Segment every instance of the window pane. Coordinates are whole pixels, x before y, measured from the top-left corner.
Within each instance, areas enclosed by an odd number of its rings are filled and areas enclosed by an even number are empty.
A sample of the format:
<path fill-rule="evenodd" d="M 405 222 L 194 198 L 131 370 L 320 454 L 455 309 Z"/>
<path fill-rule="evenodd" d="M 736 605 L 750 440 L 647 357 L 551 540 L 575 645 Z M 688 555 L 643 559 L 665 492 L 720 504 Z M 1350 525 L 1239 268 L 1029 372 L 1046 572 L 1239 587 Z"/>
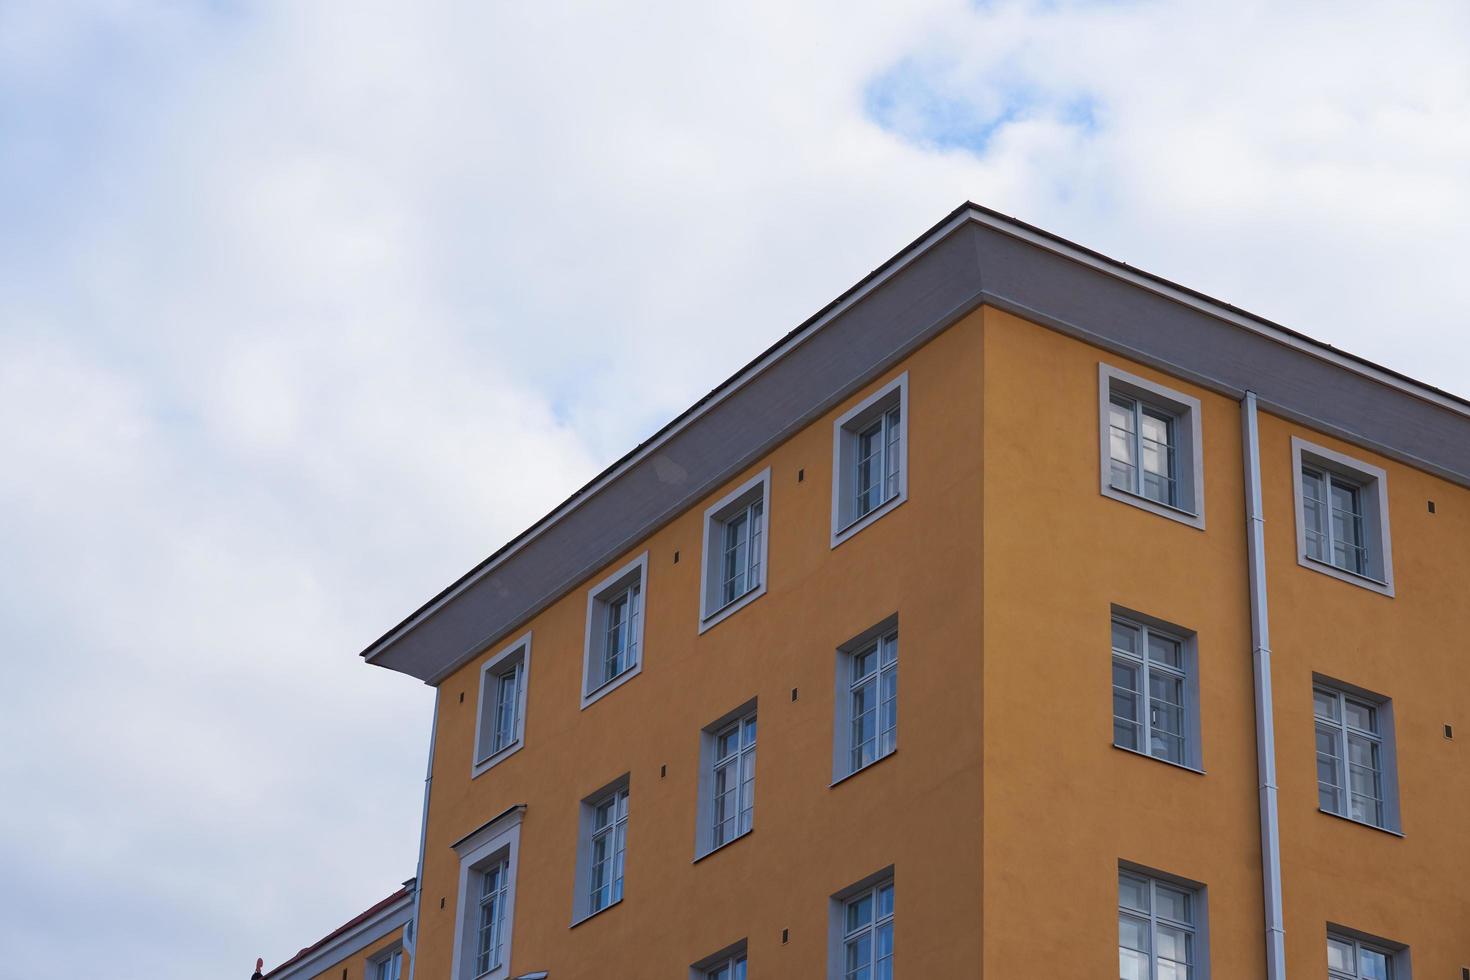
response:
<path fill-rule="evenodd" d="M 1149 633 L 1149 657 L 1153 662 L 1165 664 L 1176 669 L 1183 669 L 1181 644 L 1177 640 L 1154 633 Z"/>
<path fill-rule="evenodd" d="M 1347 973 L 1351 975 L 1354 969 L 1352 944 L 1330 936 L 1327 942 L 1328 964 L 1329 969 Z"/>
<path fill-rule="evenodd" d="M 1182 964 L 1190 962 L 1190 945 L 1192 937 L 1188 931 L 1162 924 L 1157 927 L 1156 936 L 1157 953 L 1161 960 L 1166 959 Z"/>
<path fill-rule="evenodd" d="M 1119 903 L 1121 907 L 1132 909 L 1147 913 L 1150 907 L 1149 898 L 1149 881 L 1129 875 L 1122 874 L 1119 880 Z"/>
<path fill-rule="evenodd" d="M 858 899 L 848 903 L 846 910 L 847 932 L 851 933 L 871 922 L 873 909 L 872 894 L 867 894 Z"/>
<path fill-rule="evenodd" d="M 1142 493 L 1151 499 L 1171 505 L 1175 502 L 1175 486 L 1173 436 L 1173 420 L 1159 413 L 1147 409 L 1143 412 L 1140 439 L 1142 456 L 1143 478 Z"/>
<path fill-rule="evenodd" d="M 1149 941 L 1149 923 L 1147 919 L 1142 919 L 1126 914 L 1119 914 L 1119 948 L 1141 952 L 1147 954 L 1150 948 Z"/>
<path fill-rule="evenodd" d="M 1346 721 L 1348 725 L 1363 731 L 1374 733 L 1378 732 L 1376 711 L 1373 706 L 1349 698 L 1345 700 L 1345 711 Z"/>
<path fill-rule="evenodd" d="M 1318 688 L 1313 691 L 1314 699 L 1314 707 L 1317 717 L 1335 722 L 1338 718 L 1338 709 L 1339 699 L 1336 694 Z"/>
<path fill-rule="evenodd" d="M 1149 958 L 1144 954 L 1119 948 L 1119 972 L 1121 980 L 1151 980 L 1149 968 Z"/>
<path fill-rule="evenodd" d="M 1191 897 L 1188 893 L 1158 883 L 1155 888 L 1156 912 L 1157 917 L 1168 919 L 1179 923 L 1192 924 Z"/>
<path fill-rule="evenodd" d="M 1376 950 L 1360 947 L 1359 954 L 1359 974 L 1362 980 L 1389 980 L 1390 976 L 1388 957 L 1383 953 Z"/>
<path fill-rule="evenodd" d="M 879 891 L 878 896 L 878 915 L 880 918 L 893 916 L 894 912 L 894 886 L 891 884 L 883 886 Z"/>
<path fill-rule="evenodd" d="M 1131 492 L 1136 491 L 1137 468 L 1136 445 L 1136 436 L 1134 424 L 1134 402 L 1120 396 L 1113 396 L 1109 408 L 1111 471 L 1109 480 L 1112 486 Z"/>
<path fill-rule="evenodd" d="M 1138 653 L 1138 635 L 1139 631 L 1136 627 L 1115 620 L 1112 624 L 1112 645 L 1114 649 L 1131 653 Z"/>
<path fill-rule="evenodd" d="M 893 924 L 889 922 L 878 927 L 876 931 L 876 959 L 874 973 L 874 980 L 892 980 L 893 974 Z"/>
<path fill-rule="evenodd" d="M 1378 770 L 1378 743 L 1358 735 L 1348 735 L 1347 740 L 1349 761 L 1352 765 L 1372 770 Z"/>

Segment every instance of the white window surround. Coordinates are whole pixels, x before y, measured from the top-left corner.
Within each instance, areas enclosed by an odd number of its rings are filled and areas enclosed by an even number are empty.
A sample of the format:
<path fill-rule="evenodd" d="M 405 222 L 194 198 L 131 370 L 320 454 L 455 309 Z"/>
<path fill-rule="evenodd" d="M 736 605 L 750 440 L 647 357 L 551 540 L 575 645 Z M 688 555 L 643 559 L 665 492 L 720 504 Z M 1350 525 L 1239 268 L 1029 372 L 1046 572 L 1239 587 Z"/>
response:
<path fill-rule="evenodd" d="M 896 723 L 891 746 L 883 745 L 883 687 L 885 670 L 897 671 L 903 657 L 899 651 L 895 662 L 884 667 L 882 649 L 884 637 L 898 634 L 899 618 L 895 613 L 839 646 L 836 651 L 834 681 L 834 724 L 832 786 L 836 785 L 869 768 L 896 752 Z M 873 759 L 860 766 L 853 766 L 853 666 L 855 656 L 875 647 L 879 646 L 876 684 L 878 692 L 875 719 L 876 748 Z"/>
<path fill-rule="evenodd" d="M 1153 898 L 1158 887 L 1189 895 L 1188 932 L 1192 939 L 1189 980 L 1210 980 L 1210 964 L 1209 893 L 1206 884 L 1128 861 L 1120 861 L 1117 867 L 1119 880 L 1117 910 L 1120 921 L 1120 960 L 1122 956 L 1123 940 L 1122 919 L 1129 918 L 1140 923 L 1146 919 L 1151 934 L 1161 922 L 1168 929 L 1170 920 L 1154 906 Z M 1125 878 L 1147 881 L 1150 908 L 1143 912 L 1124 902 L 1122 883 Z M 1157 951 L 1150 935 L 1150 957 Z M 1120 962 L 1120 976 L 1129 976 L 1122 971 Z"/>
<path fill-rule="evenodd" d="M 630 774 L 625 773 L 580 800 L 572 918 L 571 925 L 575 926 L 620 904 L 622 900 L 625 876 L 626 849 L 631 806 Z M 598 807 L 610 800 L 614 803 L 608 848 L 609 869 L 615 880 L 609 884 L 609 901 L 597 908 L 593 909 L 592 890 L 595 839 L 600 836 L 596 822 Z M 624 800 L 620 820 L 618 801 L 620 797 Z"/>
<path fill-rule="evenodd" d="M 1194 397 L 1104 363 L 1099 362 L 1099 402 L 1100 491 L 1102 495 L 1201 530 L 1205 528 L 1201 403 Z M 1174 455 L 1175 505 L 1170 505 L 1113 485 L 1110 416 L 1111 399 L 1115 393 L 1126 396 L 1148 407 L 1160 410 L 1174 419 Z"/>
<path fill-rule="evenodd" d="M 742 829 L 739 811 L 745 796 L 744 779 L 740 778 L 736 791 L 737 811 L 734 832 L 720 842 L 716 842 L 715 824 L 716 808 L 715 766 L 718 759 L 719 736 L 733 726 L 742 726 L 735 736 L 741 740 L 741 745 L 728 765 L 736 766 L 737 778 L 743 776 L 741 769 L 749 757 L 751 769 L 755 766 L 756 748 L 753 729 L 757 718 L 757 699 L 753 698 L 706 726 L 700 733 L 700 758 L 697 790 L 695 862 L 731 844 L 750 833 L 754 826 Z M 752 738 L 747 746 L 745 742 L 744 724 L 748 719 L 752 724 Z"/>
<path fill-rule="evenodd" d="M 588 590 L 588 599 L 584 646 L 581 708 L 585 708 L 640 674 L 644 661 L 644 625 L 646 621 L 648 552 L 645 551 Z M 595 661 L 600 660 L 605 652 L 607 624 L 606 619 L 609 602 L 614 602 L 632 586 L 637 587 L 637 613 L 626 640 L 633 650 L 633 664 L 611 679 L 600 683 L 595 681 Z"/>
<path fill-rule="evenodd" d="M 455 980 L 508 980 L 510 975 L 520 832 L 525 807 L 518 806 L 452 845 L 460 861 L 451 977 Z M 482 873 L 502 861 L 508 863 L 509 883 L 505 895 L 501 924 L 503 939 L 501 962 L 484 973 L 475 973 Z"/>
<path fill-rule="evenodd" d="M 528 631 L 487 660 L 481 667 L 471 779 L 481 775 L 522 748 L 525 742 L 525 715 L 531 658 L 532 633 Z M 499 724 L 501 682 L 512 670 L 518 672 L 518 687 L 514 703 L 513 738 L 497 746 L 495 737 Z"/>
<path fill-rule="evenodd" d="M 700 596 L 701 604 L 700 633 L 704 632 L 766 593 L 768 576 L 771 469 L 767 467 L 716 502 L 704 511 Z M 745 544 L 749 557 L 742 556 L 742 575 L 754 571 L 755 583 L 748 585 L 727 602 L 724 594 L 726 553 L 725 533 L 730 524 L 743 516 L 749 532 Z M 750 514 L 750 508 L 758 503 L 760 512 L 758 516 Z M 758 542 L 753 549 L 748 545 L 751 535 Z"/>
<path fill-rule="evenodd" d="M 1412 966 L 1409 948 L 1403 944 L 1391 941 L 1354 929 L 1329 922 L 1327 926 L 1328 980 L 1376 980 L 1375 974 L 1360 972 L 1360 952 L 1377 953 L 1386 958 L 1389 969 L 1388 980 L 1412 980 Z M 1351 954 L 1350 969 L 1343 969 L 1347 957 L 1342 954 Z"/>
<path fill-rule="evenodd" d="M 689 980 L 707 980 L 718 971 L 724 968 L 727 972 L 724 976 L 739 980 L 743 980 L 747 975 L 743 970 L 747 964 L 747 940 L 743 938 L 689 966 Z"/>
<path fill-rule="evenodd" d="M 369 957 L 365 974 L 366 980 L 404 980 L 402 965 L 404 953 L 402 942 L 397 942 Z"/>
<path fill-rule="evenodd" d="M 846 980 L 846 941 L 848 933 L 846 918 L 846 909 L 849 902 L 884 886 L 895 886 L 895 870 L 893 864 L 869 875 L 831 895 L 829 899 L 828 959 L 827 980 Z M 886 917 L 890 924 L 896 921 L 896 891 L 895 887 L 895 914 Z"/>
<path fill-rule="evenodd" d="M 1314 702 L 1314 739 L 1320 741 L 1324 728 L 1331 729 L 1332 738 L 1339 740 L 1335 745 L 1337 759 L 1344 764 L 1349 757 L 1347 743 L 1354 730 L 1348 721 L 1345 710 L 1347 699 L 1369 706 L 1375 711 L 1377 731 L 1369 738 L 1376 738 L 1379 754 L 1379 777 L 1381 786 L 1382 824 L 1359 819 L 1352 815 L 1349 777 L 1344 773 L 1337 775 L 1339 791 L 1342 796 L 1341 809 L 1336 811 L 1322 804 L 1322 767 L 1324 763 L 1319 744 L 1316 756 L 1319 787 L 1319 812 L 1402 837 L 1401 807 L 1399 798 L 1394 708 L 1392 699 L 1314 672 L 1312 679 Z M 1334 692 L 1341 698 L 1336 726 L 1319 718 L 1315 703 L 1318 689 Z"/>
<path fill-rule="evenodd" d="M 1202 752 L 1198 640 L 1195 632 L 1166 621 L 1115 604 L 1111 608 L 1110 624 L 1124 623 L 1140 630 L 1139 638 L 1156 635 L 1179 645 L 1180 669 L 1170 670 L 1167 663 L 1159 665 L 1166 676 L 1182 679 L 1183 743 L 1182 758 L 1172 759 L 1154 751 L 1152 730 L 1154 717 L 1140 719 L 1142 729 L 1149 729 L 1145 743 L 1135 748 L 1120 743 L 1118 733 L 1117 699 L 1119 695 L 1116 671 L 1119 661 L 1126 660 L 1140 668 L 1139 681 L 1143 689 L 1140 703 L 1151 708 L 1153 697 L 1152 687 L 1148 682 L 1148 671 L 1155 669 L 1156 663 L 1151 656 L 1145 660 L 1142 649 L 1131 658 L 1112 641 L 1113 690 L 1115 699 L 1113 744 L 1116 748 L 1200 773 L 1204 773 Z"/>
<path fill-rule="evenodd" d="M 1293 485 L 1298 565 L 1390 597 L 1395 595 L 1388 502 L 1387 475 L 1384 469 L 1294 436 L 1291 441 Z M 1347 480 L 1358 489 L 1361 510 L 1362 538 L 1366 551 L 1364 572 L 1360 573 L 1310 556 L 1308 546 L 1308 528 L 1304 507 L 1304 466 Z"/>
<path fill-rule="evenodd" d="M 878 389 L 838 417 L 834 423 L 831 528 L 830 546 L 834 548 L 906 501 L 909 481 L 908 453 L 909 435 L 908 374 L 904 372 Z M 892 464 L 895 484 L 881 502 L 860 514 L 857 507 L 857 458 L 859 434 L 896 407 L 898 415 Z M 889 457 L 885 454 L 883 469 L 885 477 L 889 471 Z"/>

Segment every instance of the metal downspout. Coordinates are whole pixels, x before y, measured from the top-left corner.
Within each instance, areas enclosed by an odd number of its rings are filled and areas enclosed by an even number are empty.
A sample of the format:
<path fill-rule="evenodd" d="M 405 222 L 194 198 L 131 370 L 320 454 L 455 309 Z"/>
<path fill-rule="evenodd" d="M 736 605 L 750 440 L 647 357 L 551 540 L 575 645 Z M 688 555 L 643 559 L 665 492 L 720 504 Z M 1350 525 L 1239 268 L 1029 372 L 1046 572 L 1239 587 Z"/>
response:
<path fill-rule="evenodd" d="M 405 944 L 410 949 L 409 980 L 414 980 L 415 973 L 419 958 L 417 949 L 424 870 L 428 816 L 433 775 L 435 739 L 441 690 L 436 689 L 431 727 L 430 741 L 424 786 L 420 842 L 415 883 L 414 905 L 411 923 L 411 933 Z"/>
<path fill-rule="evenodd" d="M 1246 483 L 1247 531 L 1258 767 L 1267 964 L 1267 980 L 1285 980 L 1284 935 L 1273 702 L 1267 595 L 1256 393 L 1247 391 L 1242 404 L 1243 450 Z"/>

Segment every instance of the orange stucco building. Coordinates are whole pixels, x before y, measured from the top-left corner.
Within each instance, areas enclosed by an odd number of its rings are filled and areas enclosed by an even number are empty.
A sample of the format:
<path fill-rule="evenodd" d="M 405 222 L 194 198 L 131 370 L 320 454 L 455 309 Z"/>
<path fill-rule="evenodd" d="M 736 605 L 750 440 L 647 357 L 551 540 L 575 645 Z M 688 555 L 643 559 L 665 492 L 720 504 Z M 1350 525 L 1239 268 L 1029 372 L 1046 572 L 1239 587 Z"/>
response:
<path fill-rule="evenodd" d="M 1470 626 L 1470 404 L 997 214 L 967 204 L 370 647 L 364 658 L 437 688 L 411 968 L 418 980 L 636 978 L 1110 977 L 1239 980 L 1334 977 L 1459 978 L 1470 961 L 1466 650 Z"/>

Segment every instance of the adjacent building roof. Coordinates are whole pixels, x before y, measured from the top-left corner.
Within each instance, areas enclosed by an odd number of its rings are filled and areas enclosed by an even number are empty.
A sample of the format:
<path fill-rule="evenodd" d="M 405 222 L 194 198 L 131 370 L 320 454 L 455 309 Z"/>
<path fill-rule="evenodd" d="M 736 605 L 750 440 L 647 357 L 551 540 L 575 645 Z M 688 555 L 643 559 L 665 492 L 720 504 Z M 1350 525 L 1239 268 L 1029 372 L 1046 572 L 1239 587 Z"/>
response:
<path fill-rule="evenodd" d="M 500 637 L 541 610 L 940 331 L 986 303 L 1236 398 L 1252 389 L 1263 408 L 1470 487 L 1470 402 L 981 206 L 967 202 L 555 508 L 361 652 L 367 661 L 435 684 Z"/>
<path fill-rule="evenodd" d="M 409 879 L 401 888 L 351 919 L 265 974 L 263 980 L 289 980 L 293 977 L 311 977 L 359 950 L 365 949 L 408 922 L 412 915 L 412 898 L 416 879 Z"/>

